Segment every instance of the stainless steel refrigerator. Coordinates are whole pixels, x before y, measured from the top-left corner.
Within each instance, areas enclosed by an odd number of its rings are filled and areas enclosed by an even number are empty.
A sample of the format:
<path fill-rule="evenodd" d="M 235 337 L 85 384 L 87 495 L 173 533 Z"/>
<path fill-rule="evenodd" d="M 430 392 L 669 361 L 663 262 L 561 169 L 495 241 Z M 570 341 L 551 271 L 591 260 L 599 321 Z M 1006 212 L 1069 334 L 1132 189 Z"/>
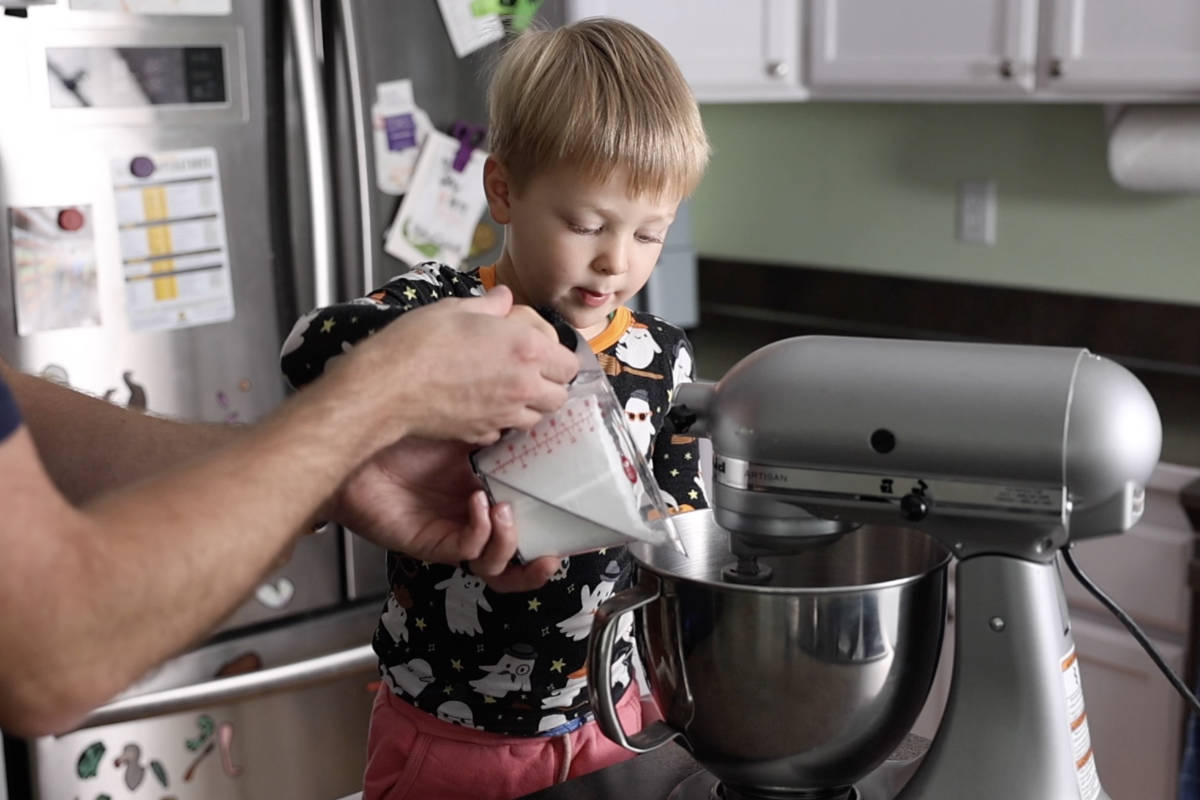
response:
<path fill-rule="evenodd" d="M 442 131 L 458 120 L 484 124 L 483 85 L 488 49 L 460 59 L 454 54 L 436 0 L 0 0 L 0 168 L 0 354 L 16 367 L 149 412 L 190 419 L 251 423 L 280 403 L 286 392 L 277 367 L 279 346 L 296 316 L 314 305 L 354 296 L 405 268 L 381 247 L 400 198 L 377 189 L 371 112 L 378 83 L 411 78 L 416 102 Z M 211 640 L 156 670 L 72 733 L 25 742 L 8 738 L 0 771 L 10 798 L 335 798 L 358 790 L 375 667 L 368 643 L 386 585 L 382 553 L 341 530 L 304 537 L 287 564 L 271 575 Z M 171 625 L 147 608 L 143 625 Z M 484 246 L 472 262 L 490 261 L 497 251 Z"/>

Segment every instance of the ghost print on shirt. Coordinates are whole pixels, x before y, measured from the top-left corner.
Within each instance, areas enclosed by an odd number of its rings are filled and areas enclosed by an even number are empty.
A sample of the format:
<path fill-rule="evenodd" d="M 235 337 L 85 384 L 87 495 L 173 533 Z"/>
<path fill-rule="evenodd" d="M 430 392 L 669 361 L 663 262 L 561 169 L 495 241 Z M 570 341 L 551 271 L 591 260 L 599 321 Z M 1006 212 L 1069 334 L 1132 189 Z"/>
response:
<path fill-rule="evenodd" d="M 461 568 L 456 568 L 452 576 L 436 584 L 434 589 L 445 589 L 445 614 L 448 628 L 452 632 L 472 636 L 482 632 L 477 608 L 482 608 L 488 611 L 493 610 L 483 595 L 485 584 L 483 580 L 477 576 L 465 573 Z"/>

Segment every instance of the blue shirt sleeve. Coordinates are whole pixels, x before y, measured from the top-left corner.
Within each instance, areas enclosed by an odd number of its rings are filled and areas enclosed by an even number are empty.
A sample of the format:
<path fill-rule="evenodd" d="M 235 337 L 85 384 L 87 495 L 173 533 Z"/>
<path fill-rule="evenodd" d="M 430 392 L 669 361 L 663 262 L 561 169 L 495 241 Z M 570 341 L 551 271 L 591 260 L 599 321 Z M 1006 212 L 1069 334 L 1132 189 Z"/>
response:
<path fill-rule="evenodd" d="M 20 426 L 22 421 L 19 409 L 6 383 L 0 378 L 0 442 L 6 440 L 10 434 Z"/>

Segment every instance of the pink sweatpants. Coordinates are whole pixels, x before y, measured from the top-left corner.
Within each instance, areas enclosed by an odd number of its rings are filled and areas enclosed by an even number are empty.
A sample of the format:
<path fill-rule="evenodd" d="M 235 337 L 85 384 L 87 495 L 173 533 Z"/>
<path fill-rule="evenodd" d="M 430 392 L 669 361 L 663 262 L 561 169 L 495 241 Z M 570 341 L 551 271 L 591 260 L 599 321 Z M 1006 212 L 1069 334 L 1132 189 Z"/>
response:
<path fill-rule="evenodd" d="M 375 698 L 368 737 L 363 800 L 510 800 L 625 760 L 635 755 L 605 737 L 594 720 L 561 737 L 510 737 L 449 724 L 393 695 L 386 685 L 381 685 Z M 636 684 L 628 688 L 616 708 L 626 731 L 630 734 L 643 728 L 643 710 Z"/>

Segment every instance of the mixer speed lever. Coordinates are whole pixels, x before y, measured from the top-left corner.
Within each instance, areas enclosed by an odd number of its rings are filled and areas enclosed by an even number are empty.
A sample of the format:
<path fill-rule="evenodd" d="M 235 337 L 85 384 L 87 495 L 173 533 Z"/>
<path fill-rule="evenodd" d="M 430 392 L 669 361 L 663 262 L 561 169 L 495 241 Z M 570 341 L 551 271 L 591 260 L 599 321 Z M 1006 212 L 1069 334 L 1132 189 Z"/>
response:
<path fill-rule="evenodd" d="M 920 521 L 926 517 L 930 509 L 930 499 L 924 495 L 913 492 L 906 495 L 901 499 L 900 504 L 901 511 L 905 519 L 914 522 Z"/>

